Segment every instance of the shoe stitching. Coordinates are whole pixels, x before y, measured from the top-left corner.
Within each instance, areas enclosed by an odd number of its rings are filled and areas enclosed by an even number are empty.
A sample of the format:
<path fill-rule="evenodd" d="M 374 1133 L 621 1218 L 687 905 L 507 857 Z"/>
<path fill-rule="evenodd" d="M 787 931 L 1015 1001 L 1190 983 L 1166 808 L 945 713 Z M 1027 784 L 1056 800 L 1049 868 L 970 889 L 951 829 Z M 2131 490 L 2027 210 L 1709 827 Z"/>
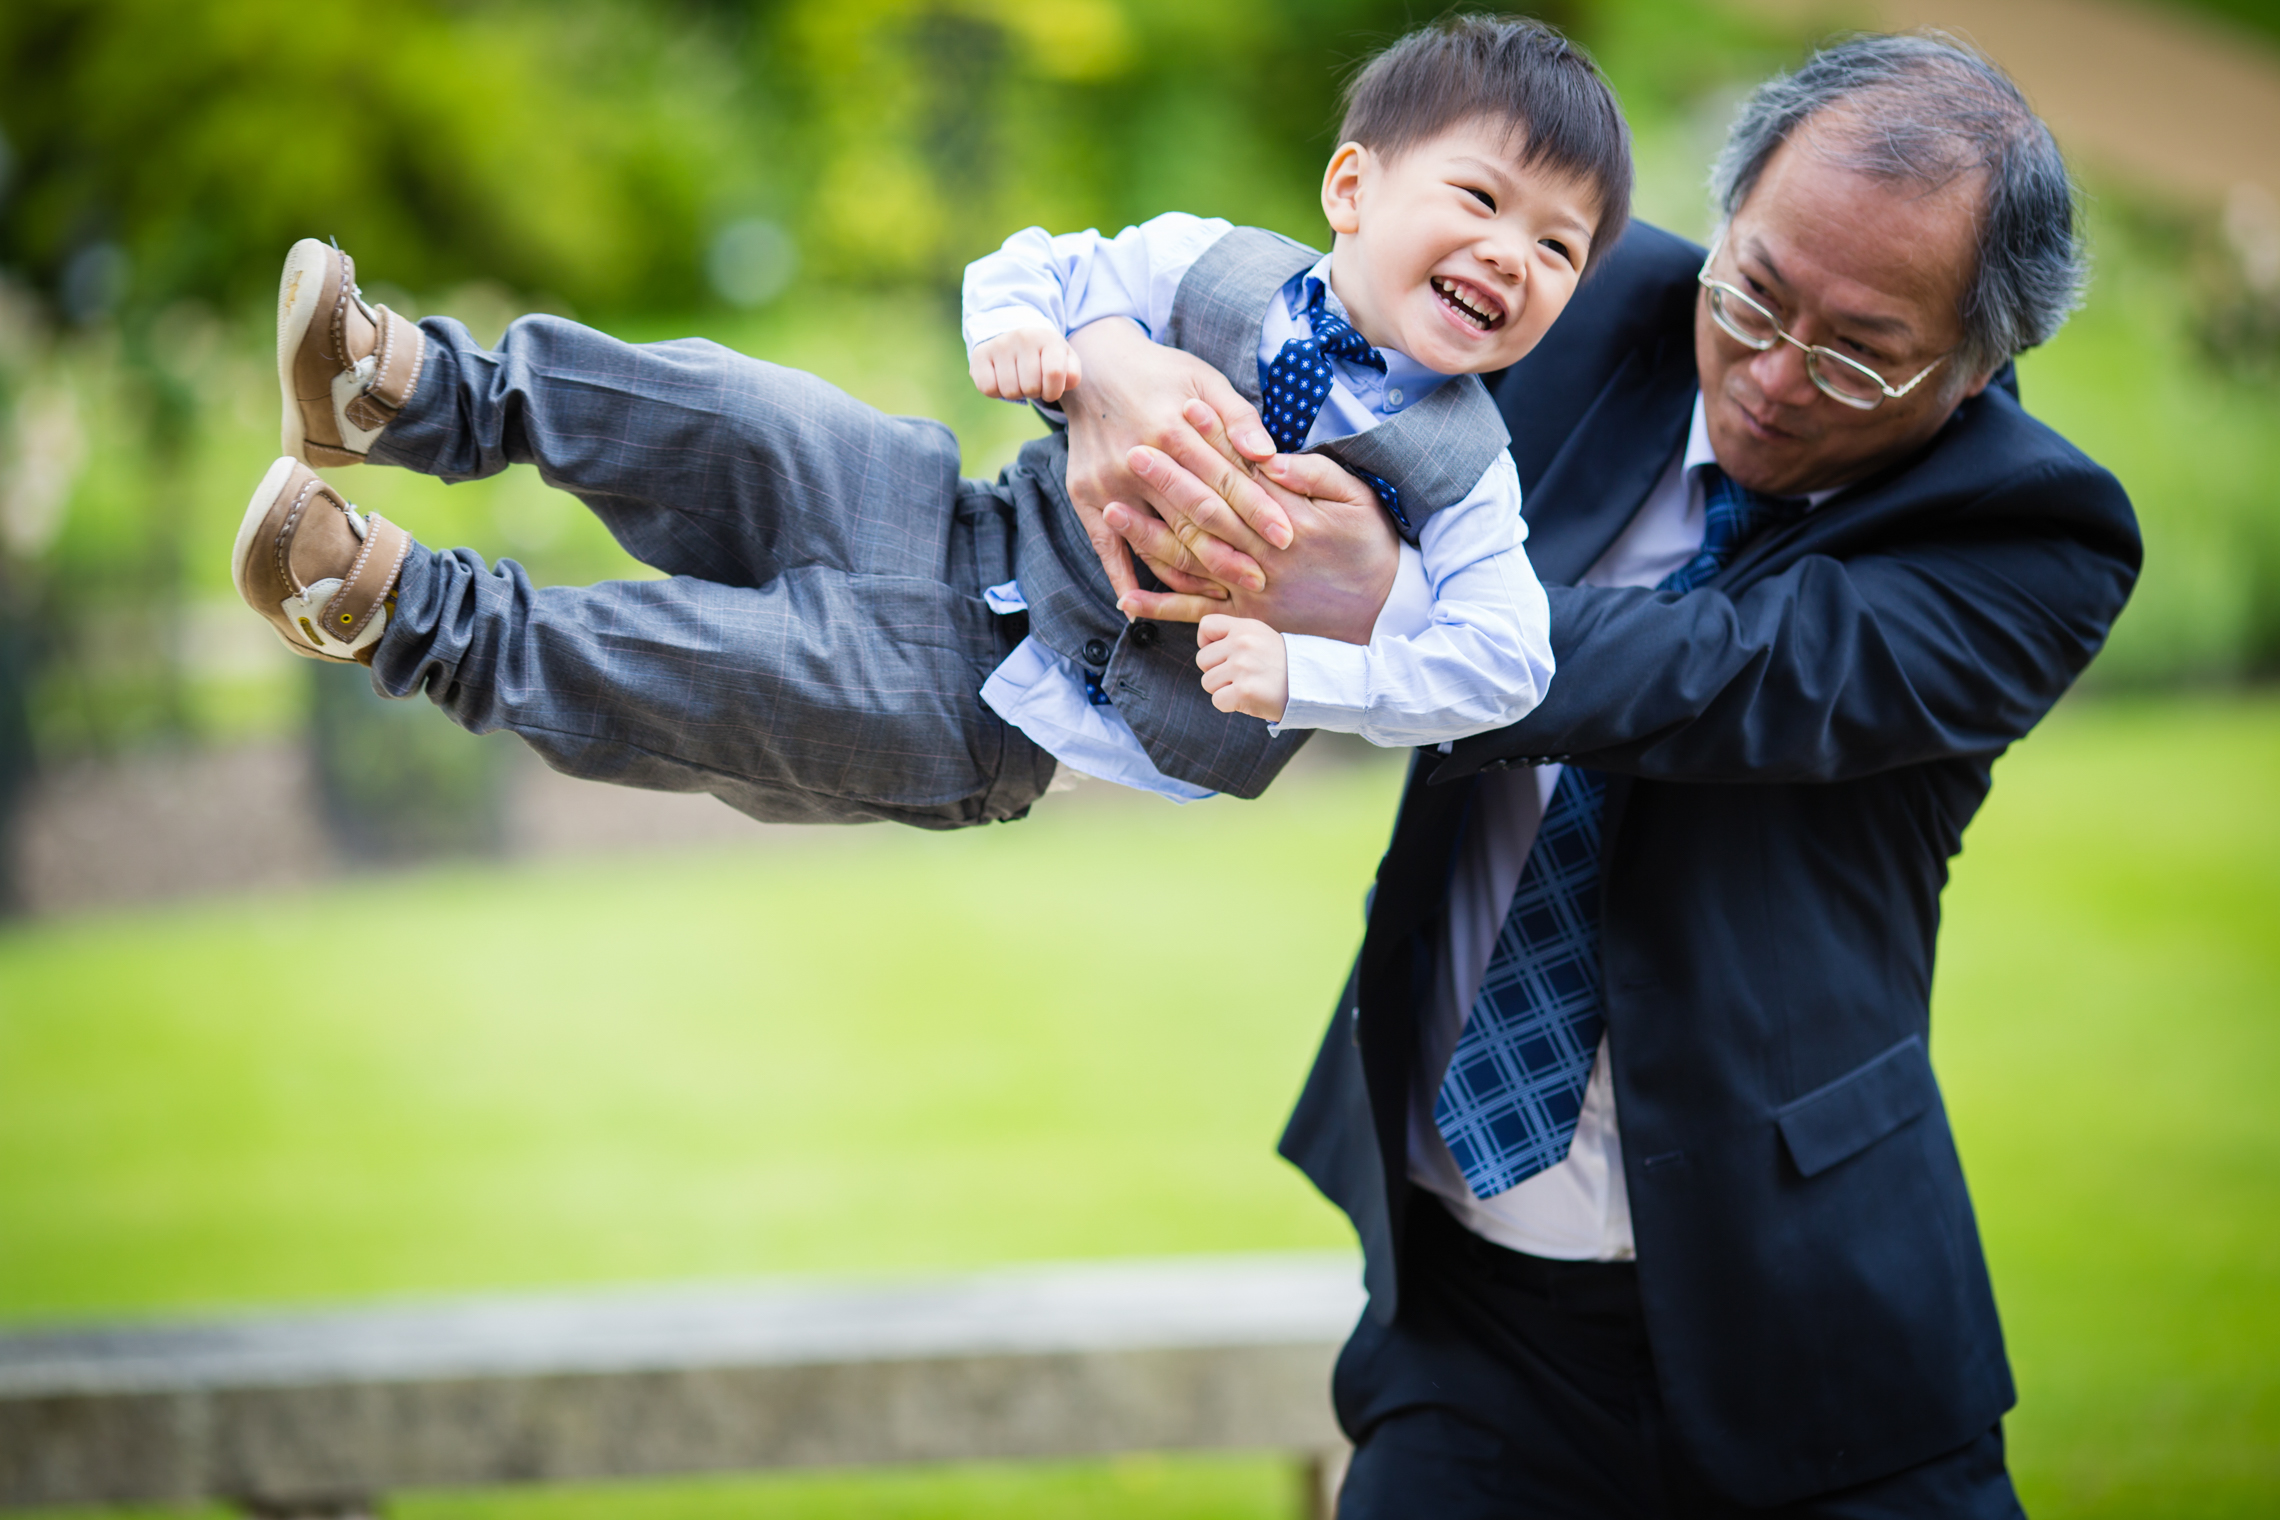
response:
<path fill-rule="evenodd" d="M 303 487 L 281 526 L 274 543 L 275 561 L 279 579 L 295 595 L 305 594 L 306 590 L 291 573 L 289 562 L 289 544 L 299 520 L 312 493 L 323 485 L 322 480 L 313 476 Z"/>
<path fill-rule="evenodd" d="M 383 527 L 394 528 L 402 537 L 394 558 L 381 581 L 379 591 L 364 614 L 350 630 L 347 642 L 355 642 L 380 610 L 393 587 L 411 543 L 411 538 L 395 525 L 374 514 L 367 514 L 368 536 L 355 568 L 343 587 L 342 596 L 355 582 L 356 569 L 361 569 Z"/>
<path fill-rule="evenodd" d="M 390 363 L 394 326 L 394 314 L 384 306 L 378 309 L 381 318 L 378 328 L 373 375 L 365 393 L 383 409 L 393 411 L 378 392 L 385 382 Z"/>
<path fill-rule="evenodd" d="M 355 292 L 353 259 L 336 248 L 339 264 L 338 274 L 340 282 L 330 323 L 333 352 L 332 356 L 337 364 L 347 367 L 347 350 L 345 338 L 345 317 L 347 304 Z"/>
<path fill-rule="evenodd" d="M 357 579 L 371 554 L 376 533 L 369 520 L 366 533 L 359 545 L 358 552 L 343 580 L 341 588 L 319 614 L 329 631 L 335 610 L 341 606 L 357 583 Z M 352 642 L 361 625 L 354 625 L 344 643 Z"/>
<path fill-rule="evenodd" d="M 402 406 L 407 404 L 416 392 L 420 377 L 423 372 L 426 347 L 424 336 L 415 325 L 410 325 L 416 344 L 411 373 L 401 390 L 401 398 L 395 410 L 400 411 Z"/>

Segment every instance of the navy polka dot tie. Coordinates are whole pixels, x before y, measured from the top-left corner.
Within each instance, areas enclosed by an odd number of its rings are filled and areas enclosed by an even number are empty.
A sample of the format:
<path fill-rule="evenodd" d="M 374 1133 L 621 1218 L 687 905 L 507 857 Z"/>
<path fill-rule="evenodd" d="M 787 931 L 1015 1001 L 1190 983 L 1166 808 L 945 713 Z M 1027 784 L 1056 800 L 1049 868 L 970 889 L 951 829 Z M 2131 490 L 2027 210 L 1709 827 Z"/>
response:
<path fill-rule="evenodd" d="M 1319 278 L 1307 278 L 1308 301 L 1304 310 L 1313 336 L 1288 340 L 1268 368 L 1263 385 L 1264 421 L 1279 450 L 1288 453 L 1302 449 L 1334 382 L 1329 358 L 1338 357 L 1383 373 L 1387 363 L 1345 319 L 1326 307 L 1327 286 Z"/>

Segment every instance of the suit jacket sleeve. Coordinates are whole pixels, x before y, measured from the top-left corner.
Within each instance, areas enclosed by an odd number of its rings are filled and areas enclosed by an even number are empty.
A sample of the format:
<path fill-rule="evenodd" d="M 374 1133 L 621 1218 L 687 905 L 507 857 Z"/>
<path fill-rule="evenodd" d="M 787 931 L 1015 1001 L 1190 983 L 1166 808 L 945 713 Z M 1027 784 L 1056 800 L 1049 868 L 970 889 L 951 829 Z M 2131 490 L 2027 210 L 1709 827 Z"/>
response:
<path fill-rule="evenodd" d="M 1499 761 L 1563 759 L 1624 774 L 1686 782 L 1837 781 L 1949 756 L 1994 754 L 2029 730 L 2099 649 L 2135 578 L 2140 552 L 2126 497 L 2110 475 L 2069 450 L 2040 458 L 1980 491 L 1959 492 L 1944 511 L 1907 514 L 1905 530 L 1825 554 L 1808 554 L 1733 593 L 1710 586 L 1684 595 L 1631 589 L 1553 588 L 1549 592 L 1558 672 L 1544 704 L 1517 725 L 1461 743 L 1433 777 L 1443 781 Z"/>

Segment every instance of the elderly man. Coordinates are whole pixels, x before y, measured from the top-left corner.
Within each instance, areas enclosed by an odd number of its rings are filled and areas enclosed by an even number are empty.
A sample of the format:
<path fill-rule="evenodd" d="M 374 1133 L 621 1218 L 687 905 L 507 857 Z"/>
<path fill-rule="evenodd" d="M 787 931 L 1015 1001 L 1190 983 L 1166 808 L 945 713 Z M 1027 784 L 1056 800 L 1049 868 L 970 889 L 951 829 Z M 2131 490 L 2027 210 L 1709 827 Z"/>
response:
<path fill-rule="evenodd" d="M 2131 588 L 2141 555 L 2130 506 L 2115 479 L 2021 410 L 2010 358 L 2052 336 L 2078 295 L 2081 266 L 2068 176 L 2046 129 L 1992 64 L 1939 38 L 1860 37 L 1829 49 L 1748 101 L 1713 175 L 1723 223 L 1708 252 L 1642 226 L 1593 274 L 1542 348 L 1497 383 L 1527 497 L 1531 555 L 1551 590 L 1558 672 L 1546 703 L 1514 727 L 1419 756 L 1374 891 L 1363 947 L 1282 1147 L 1349 1214 L 1364 1242 L 1371 1307 L 1339 1361 L 1333 1397 L 1357 1450 L 1340 1507 L 1345 1516 L 2016 1515 L 1998 1422 L 2015 1398 L 1971 1207 L 1927 1052 L 1929 996 L 1944 867 L 1989 788 L 1992 762 L 2037 722 L 2095 654 Z M 1270 597 L 1367 620 L 1395 577 L 1395 549 L 1355 493 L 1312 460 L 1271 471 L 1299 539 L 1282 551 L 1251 531 L 1265 497 L 1220 456 L 1256 422 L 1225 387 L 1126 330 L 1084 333 L 1087 385 L 1071 410 L 1079 501 L 1148 494 L 1163 520 L 1117 505 L 1097 514 L 1186 594 L 1142 593 L 1155 616 L 1191 616 L 1264 565 Z"/>

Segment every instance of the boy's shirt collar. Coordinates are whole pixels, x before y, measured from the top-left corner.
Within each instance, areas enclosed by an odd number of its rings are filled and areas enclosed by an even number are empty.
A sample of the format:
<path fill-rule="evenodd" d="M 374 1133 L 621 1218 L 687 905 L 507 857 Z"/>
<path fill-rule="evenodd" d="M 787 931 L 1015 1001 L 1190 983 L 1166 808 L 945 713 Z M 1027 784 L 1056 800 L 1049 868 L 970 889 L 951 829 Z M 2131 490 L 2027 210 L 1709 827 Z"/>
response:
<path fill-rule="evenodd" d="M 1376 350 L 1387 366 L 1383 373 L 1333 358 L 1332 362 L 1340 384 L 1371 410 L 1384 418 L 1416 404 L 1450 378 L 1387 346 Z M 1282 289 L 1285 312 L 1294 323 L 1306 324 L 1305 312 L 1312 303 L 1315 286 L 1321 287 L 1325 309 L 1350 322 L 1350 315 L 1330 283 L 1331 256 L 1326 254 L 1314 266 L 1292 277 Z"/>

